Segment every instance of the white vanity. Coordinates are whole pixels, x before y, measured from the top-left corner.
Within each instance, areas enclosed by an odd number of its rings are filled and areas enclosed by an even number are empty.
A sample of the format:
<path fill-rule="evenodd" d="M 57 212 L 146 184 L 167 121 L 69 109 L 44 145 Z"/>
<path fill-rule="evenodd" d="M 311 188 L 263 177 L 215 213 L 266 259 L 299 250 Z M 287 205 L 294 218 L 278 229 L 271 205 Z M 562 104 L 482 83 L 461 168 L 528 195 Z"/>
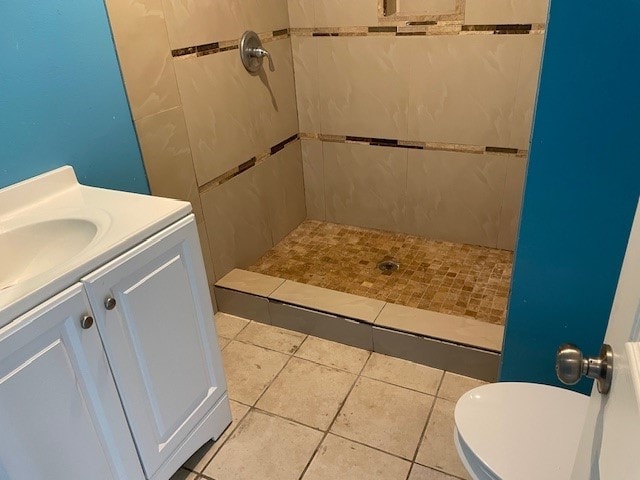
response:
<path fill-rule="evenodd" d="M 0 479 L 127 479 L 168 479 L 206 440 L 218 438 L 231 421 L 222 363 L 213 323 L 213 313 L 194 218 L 186 202 L 80 186 L 71 167 L 65 167 L 0 191 Z"/>

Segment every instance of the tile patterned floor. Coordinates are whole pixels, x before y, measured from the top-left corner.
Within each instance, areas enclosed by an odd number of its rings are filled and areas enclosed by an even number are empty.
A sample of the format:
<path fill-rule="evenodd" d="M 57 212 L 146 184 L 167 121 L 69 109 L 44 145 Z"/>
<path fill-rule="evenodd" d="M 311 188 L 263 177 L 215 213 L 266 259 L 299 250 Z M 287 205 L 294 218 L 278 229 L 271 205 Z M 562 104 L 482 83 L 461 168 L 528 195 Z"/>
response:
<path fill-rule="evenodd" d="M 452 480 L 469 478 L 458 457 L 453 442 L 453 408 L 458 397 L 468 390 L 484 382 L 418 364 L 219 313 L 216 320 L 229 388 L 233 422 L 218 441 L 206 443 L 174 476 L 172 480 L 341 480 Z"/>
<path fill-rule="evenodd" d="M 512 272 L 513 253 L 509 251 L 455 243 L 429 240 L 414 236 L 315 221 L 305 221 L 249 269 L 255 272 L 416 308 L 469 317 L 503 326 Z M 400 263 L 400 270 L 385 275 L 376 266 L 383 259 L 392 259 Z"/>

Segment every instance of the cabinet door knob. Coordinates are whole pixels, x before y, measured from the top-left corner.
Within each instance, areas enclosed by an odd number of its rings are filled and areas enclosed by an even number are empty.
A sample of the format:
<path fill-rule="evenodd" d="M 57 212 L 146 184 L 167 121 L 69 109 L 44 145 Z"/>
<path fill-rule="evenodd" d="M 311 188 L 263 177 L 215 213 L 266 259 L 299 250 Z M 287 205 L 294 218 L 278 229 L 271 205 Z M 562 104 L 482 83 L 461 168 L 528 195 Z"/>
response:
<path fill-rule="evenodd" d="M 88 315 L 86 315 L 81 319 L 80 324 L 82 328 L 83 329 L 87 329 L 91 328 L 94 322 L 93 318 Z"/>
<path fill-rule="evenodd" d="M 115 298 L 111 297 L 107 297 L 104 302 L 105 308 L 108 310 L 112 310 L 114 309 L 116 305 L 116 301 Z"/>

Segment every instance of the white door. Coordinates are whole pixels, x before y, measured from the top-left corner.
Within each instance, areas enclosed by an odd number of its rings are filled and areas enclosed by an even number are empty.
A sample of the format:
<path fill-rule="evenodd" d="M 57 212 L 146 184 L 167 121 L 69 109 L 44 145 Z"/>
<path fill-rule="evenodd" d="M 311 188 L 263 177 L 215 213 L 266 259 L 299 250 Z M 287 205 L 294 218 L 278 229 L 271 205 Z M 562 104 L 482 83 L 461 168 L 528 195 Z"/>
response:
<path fill-rule="evenodd" d="M 613 379 L 609 395 L 598 394 L 595 384 L 591 394 L 589 407 L 572 475 L 572 480 L 613 480 L 640 479 L 640 378 L 640 338 L 640 207 L 635 217 L 620 276 L 604 342 L 612 346 L 614 355 Z"/>
<path fill-rule="evenodd" d="M 220 355 L 214 330 L 213 313 L 195 223 L 191 214 L 83 279 L 138 451 L 147 477 L 151 477 L 210 411 L 226 391 Z M 104 304 L 107 298 L 113 299 L 111 305 Z"/>
<path fill-rule="evenodd" d="M 87 299 L 79 283 L 20 317 L 0 330 L 0 480 L 25 479 L 79 480 L 96 479 L 136 480 L 144 477 L 96 327 L 83 329 L 80 324 L 81 319 L 90 313 Z"/>

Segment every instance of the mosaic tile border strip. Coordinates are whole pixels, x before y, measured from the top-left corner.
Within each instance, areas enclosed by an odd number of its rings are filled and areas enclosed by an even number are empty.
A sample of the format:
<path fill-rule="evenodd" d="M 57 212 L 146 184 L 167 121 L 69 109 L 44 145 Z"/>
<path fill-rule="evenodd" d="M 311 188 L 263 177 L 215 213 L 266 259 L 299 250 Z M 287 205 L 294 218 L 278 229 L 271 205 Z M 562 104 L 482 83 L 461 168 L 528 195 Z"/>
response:
<path fill-rule="evenodd" d="M 239 47 L 239 40 L 231 40 L 227 41 L 222 41 L 176 49 L 171 51 L 172 57 L 197 56 L 201 56 L 224 52 L 231 50 L 237 50 Z M 267 43 L 274 40 L 284 39 L 290 37 L 289 29 L 281 29 L 266 33 L 258 34 L 263 43 Z"/>
<path fill-rule="evenodd" d="M 286 147 L 286 146 L 300 138 L 300 134 L 295 134 L 290 137 L 277 144 L 272 146 L 269 150 L 255 156 L 243 163 L 231 169 L 199 187 L 199 191 L 201 194 L 214 188 L 228 181 L 253 167 L 262 163 L 272 156 Z"/>
<path fill-rule="evenodd" d="M 376 36 L 428 36 L 451 35 L 501 35 L 524 34 L 544 34 L 545 24 L 502 24 L 480 25 L 467 25 L 457 21 L 417 21 L 415 22 L 404 22 L 404 25 L 394 26 L 336 27 L 318 28 L 290 28 L 290 36 L 333 37 Z"/>
<path fill-rule="evenodd" d="M 520 157 L 524 158 L 528 155 L 528 151 L 505 147 L 471 145 L 413 141 L 368 137 L 333 135 L 300 132 L 273 146 L 267 151 L 261 153 L 240 164 L 199 187 L 199 192 L 203 193 L 224 183 L 253 167 L 262 163 L 283 149 L 289 144 L 299 139 L 318 140 L 325 142 L 340 143 L 353 143 L 366 145 L 410 149 L 480 154 L 495 154 Z"/>
<path fill-rule="evenodd" d="M 502 24 L 480 25 L 466 25 L 461 21 L 424 20 L 426 21 L 403 21 L 401 25 L 386 25 L 355 27 L 294 28 L 277 30 L 258 35 L 264 44 L 271 41 L 289 38 L 293 36 L 320 37 L 389 36 L 426 36 L 449 35 L 509 35 L 532 34 L 543 34 L 545 30 L 545 24 Z M 174 58 L 179 57 L 202 56 L 239 49 L 239 40 L 228 40 L 181 48 L 172 50 L 171 54 Z"/>
<path fill-rule="evenodd" d="M 368 137 L 333 135 L 310 133 L 305 133 L 301 132 L 298 138 L 305 139 L 313 139 L 326 142 L 339 143 L 355 143 L 373 146 L 380 146 L 411 149 L 441 151 L 448 151 L 464 153 L 485 154 L 483 153 L 500 154 L 519 157 L 526 157 L 529 150 L 522 150 L 514 148 L 504 147 L 474 145 L 431 142 L 411 141 L 403 140 Z"/>

